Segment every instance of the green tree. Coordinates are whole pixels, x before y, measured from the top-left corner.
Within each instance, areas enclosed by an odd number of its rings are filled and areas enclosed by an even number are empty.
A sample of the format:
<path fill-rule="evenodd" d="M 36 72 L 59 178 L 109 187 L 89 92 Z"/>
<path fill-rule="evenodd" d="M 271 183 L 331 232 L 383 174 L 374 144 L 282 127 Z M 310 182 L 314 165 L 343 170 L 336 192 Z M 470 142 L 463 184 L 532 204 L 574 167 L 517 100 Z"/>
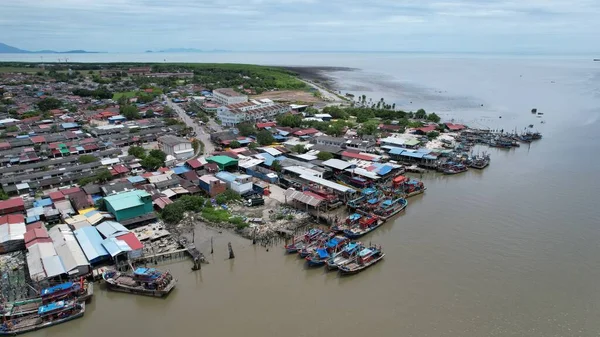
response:
<path fill-rule="evenodd" d="M 415 114 L 415 118 L 418 119 L 425 119 L 427 116 L 427 114 L 425 110 L 423 109 L 419 109 Z"/>
<path fill-rule="evenodd" d="M 282 168 L 281 164 L 279 160 L 275 160 L 272 162 L 271 169 L 276 172 L 281 172 Z"/>
<path fill-rule="evenodd" d="M 138 111 L 137 107 L 136 107 L 132 105 L 124 105 L 120 106 L 120 114 L 127 118 L 129 120 L 135 120 L 140 118 L 140 115 Z"/>
<path fill-rule="evenodd" d="M 100 182 L 104 182 L 108 181 L 112 179 L 112 175 L 110 171 L 106 168 L 101 168 L 96 174 L 96 181 Z"/>
<path fill-rule="evenodd" d="M 9 199 L 9 196 L 2 190 L 0 190 L 0 200 L 5 200 Z"/>
<path fill-rule="evenodd" d="M 439 136 L 439 132 L 435 131 L 431 131 L 427 133 L 427 135 L 428 139 L 432 140 L 437 138 Z"/>
<path fill-rule="evenodd" d="M 52 97 L 48 97 L 48 98 L 43 99 L 38 102 L 37 103 L 38 108 L 42 111 L 48 111 L 53 109 L 57 109 L 61 107 L 62 103 L 61 101 L 57 99 Z"/>
<path fill-rule="evenodd" d="M 365 123 L 359 128 L 357 133 L 361 136 L 364 135 L 374 135 L 377 133 L 378 125 L 377 123 L 371 121 Z"/>
<path fill-rule="evenodd" d="M 164 161 L 162 161 L 158 158 L 150 156 L 146 156 L 141 162 L 142 167 L 149 171 L 154 171 L 158 169 L 160 167 L 164 165 Z"/>
<path fill-rule="evenodd" d="M 166 159 L 166 153 L 162 151 L 157 149 L 152 149 L 154 150 L 149 151 L 148 156 L 154 158 L 158 159 L 164 163 L 164 162 Z"/>
<path fill-rule="evenodd" d="M 128 150 L 128 154 L 133 156 L 139 159 L 143 159 L 146 155 L 146 151 L 143 147 L 139 146 L 130 146 Z"/>
<path fill-rule="evenodd" d="M 9 126 L 6 128 L 6 132 L 10 133 L 19 132 L 19 127 L 15 126 L 17 125 L 11 125 L 13 126 Z"/>
<path fill-rule="evenodd" d="M 232 149 L 236 149 L 241 147 L 241 145 L 239 141 L 235 140 L 234 140 L 230 142 L 229 147 Z"/>
<path fill-rule="evenodd" d="M 430 113 L 427 117 L 427 120 L 435 123 L 439 123 L 441 119 L 438 115 L 434 113 Z"/>
<path fill-rule="evenodd" d="M 284 114 L 282 115 L 277 116 L 276 120 L 278 125 L 284 127 L 300 127 L 300 126 L 302 122 L 302 115 Z"/>
<path fill-rule="evenodd" d="M 251 142 L 248 146 L 249 149 L 252 150 L 256 150 L 258 148 L 258 144 L 255 142 Z"/>
<path fill-rule="evenodd" d="M 302 154 L 307 152 L 307 150 L 303 144 L 298 144 L 294 146 L 292 151 L 299 154 Z"/>
<path fill-rule="evenodd" d="M 81 155 L 78 157 L 78 161 L 83 164 L 91 163 L 97 161 L 98 159 L 98 158 L 92 155 Z"/>
<path fill-rule="evenodd" d="M 257 141 L 261 146 L 271 145 L 275 140 L 272 134 L 267 130 L 262 130 L 257 133 Z"/>
<path fill-rule="evenodd" d="M 200 146 L 200 142 L 199 140 L 194 138 L 192 141 L 192 146 L 195 154 L 196 153 L 197 153 Z"/>
<path fill-rule="evenodd" d="M 161 218 L 167 223 L 172 224 L 176 224 L 180 222 L 183 218 L 184 214 L 186 210 L 182 203 L 175 202 L 165 206 L 161 213 Z"/>
<path fill-rule="evenodd" d="M 323 151 L 321 151 L 317 154 L 317 158 L 322 161 L 325 161 L 333 158 L 333 154 Z"/>
<path fill-rule="evenodd" d="M 247 123 L 241 123 L 237 125 L 240 135 L 245 136 L 255 135 L 256 133 L 256 129 L 253 124 Z"/>
<path fill-rule="evenodd" d="M 343 134 L 346 126 L 346 123 L 343 121 L 337 121 L 330 124 L 327 133 L 333 136 L 339 136 Z"/>

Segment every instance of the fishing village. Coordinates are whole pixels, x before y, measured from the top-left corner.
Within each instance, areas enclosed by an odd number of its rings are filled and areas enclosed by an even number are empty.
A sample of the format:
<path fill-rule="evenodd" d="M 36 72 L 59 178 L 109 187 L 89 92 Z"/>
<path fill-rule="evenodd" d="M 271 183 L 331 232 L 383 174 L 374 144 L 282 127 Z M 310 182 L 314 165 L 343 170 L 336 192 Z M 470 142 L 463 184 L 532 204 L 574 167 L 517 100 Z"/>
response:
<path fill-rule="evenodd" d="M 276 252 L 298 256 L 307 268 L 320 268 L 343 275 L 357 274 L 383 260 L 386 248 L 369 240 L 368 234 L 383 226 L 391 226 L 410 205 L 410 198 L 427 193 L 427 177 L 460 175 L 470 170 L 484 170 L 492 164 L 493 151 L 512 151 L 543 138 L 532 123 L 512 131 L 470 127 L 421 110 L 409 113 L 381 100 L 335 91 L 286 69 L 245 65 L 111 64 L 76 64 L 62 63 L 0 64 L 0 227 L 0 335 L 15 335 L 52 326 L 82 317 L 95 292 L 112 291 L 152 297 L 167 297 L 179 282 L 166 267 L 168 263 L 189 259 L 192 272 L 198 272 L 208 264 L 205 254 L 225 248 L 230 259 L 235 259 L 234 245 L 213 247 L 212 237 L 197 238 L 195 228 L 202 226 L 220 231 L 231 231 Z M 532 108 L 531 113 L 543 125 L 543 113 Z"/>

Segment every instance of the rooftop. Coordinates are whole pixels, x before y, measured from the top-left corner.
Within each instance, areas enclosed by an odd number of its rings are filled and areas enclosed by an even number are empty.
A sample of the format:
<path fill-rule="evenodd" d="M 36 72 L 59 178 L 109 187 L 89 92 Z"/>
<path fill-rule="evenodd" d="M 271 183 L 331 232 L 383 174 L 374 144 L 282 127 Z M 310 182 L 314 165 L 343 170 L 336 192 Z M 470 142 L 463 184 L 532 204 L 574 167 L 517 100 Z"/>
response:
<path fill-rule="evenodd" d="M 215 89 L 214 88 L 213 93 L 217 93 L 230 97 L 238 97 L 247 96 L 237 92 L 230 88 L 221 88 L 219 89 Z"/>
<path fill-rule="evenodd" d="M 145 204 L 142 200 L 143 197 L 151 197 L 146 191 L 140 190 L 134 190 L 132 191 L 124 192 L 106 197 L 103 199 L 113 207 L 115 211 L 126 209 L 139 206 Z"/>

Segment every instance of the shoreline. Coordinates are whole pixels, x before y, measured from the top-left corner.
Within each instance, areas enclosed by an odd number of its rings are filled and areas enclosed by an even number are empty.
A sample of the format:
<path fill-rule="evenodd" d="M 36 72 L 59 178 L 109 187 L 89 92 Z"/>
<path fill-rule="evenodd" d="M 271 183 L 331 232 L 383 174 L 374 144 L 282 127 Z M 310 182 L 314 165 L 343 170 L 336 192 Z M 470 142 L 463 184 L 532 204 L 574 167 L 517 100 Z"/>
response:
<path fill-rule="evenodd" d="M 335 81 L 327 74 L 333 72 L 353 71 L 360 70 L 357 68 L 344 67 L 324 66 L 285 66 L 280 68 L 293 72 L 294 72 L 299 79 L 315 83 L 329 91 L 336 92 L 335 86 Z"/>

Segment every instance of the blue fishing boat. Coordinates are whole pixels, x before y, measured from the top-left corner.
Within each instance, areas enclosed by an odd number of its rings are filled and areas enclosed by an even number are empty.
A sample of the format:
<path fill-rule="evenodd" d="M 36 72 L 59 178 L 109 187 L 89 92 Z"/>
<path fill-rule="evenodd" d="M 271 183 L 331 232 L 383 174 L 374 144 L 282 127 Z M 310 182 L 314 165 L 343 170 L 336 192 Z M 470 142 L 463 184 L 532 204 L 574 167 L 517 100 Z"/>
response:
<path fill-rule="evenodd" d="M 336 233 L 343 233 L 344 230 L 349 228 L 357 224 L 359 220 L 364 216 L 358 213 L 353 213 L 348 216 L 342 224 L 337 224 L 331 227 L 331 231 L 335 232 Z"/>
<path fill-rule="evenodd" d="M 364 248 L 358 252 L 351 262 L 338 266 L 339 274 L 346 275 L 355 274 L 360 272 L 375 264 L 383 259 L 385 255 L 380 248 L 379 248 L 373 246 L 368 248 Z"/>
<path fill-rule="evenodd" d="M 63 323 L 83 316 L 85 312 L 85 303 L 81 303 L 74 300 L 68 301 L 59 301 L 40 306 L 36 312 L 25 316 L 4 321 L 0 326 L 0 336 L 12 336 L 29 332 L 45 328 Z"/>
<path fill-rule="evenodd" d="M 395 199 L 387 199 L 380 203 L 378 208 L 374 210 L 374 214 L 380 218 L 380 220 L 386 221 L 390 218 L 402 211 L 406 209 L 408 202 L 405 198 L 399 198 Z"/>
<path fill-rule="evenodd" d="M 355 226 L 344 231 L 344 235 L 350 239 L 355 239 L 359 238 L 372 231 L 376 229 L 384 223 L 384 221 L 378 217 L 370 215 L 365 217 L 360 220 L 358 225 Z"/>
<path fill-rule="evenodd" d="M 315 252 L 305 258 L 309 267 L 316 267 L 325 265 L 325 264 L 330 257 L 329 251 L 325 248 L 319 248 L 315 250 Z"/>
<path fill-rule="evenodd" d="M 352 209 L 356 209 L 361 207 L 364 203 L 366 200 L 371 199 L 379 194 L 379 192 L 374 188 L 368 187 L 370 188 L 365 188 L 361 191 L 361 195 L 357 198 L 349 201 L 347 204 L 348 207 Z"/>
<path fill-rule="evenodd" d="M 363 246 L 361 242 L 349 242 L 339 251 L 331 256 L 327 261 L 327 265 L 326 266 L 328 270 L 333 270 L 338 269 L 339 265 L 344 265 L 352 261 L 355 256 L 359 250 L 362 250 Z"/>
<path fill-rule="evenodd" d="M 311 229 L 303 235 L 297 236 L 292 238 L 292 243 L 285 246 L 286 253 L 291 254 L 296 253 L 301 250 L 309 244 L 314 241 L 323 234 L 323 230 L 319 229 Z"/>
<path fill-rule="evenodd" d="M 176 285 L 177 281 L 169 271 L 162 271 L 152 268 L 146 268 L 138 267 L 132 273 L 121 272 L 114 270 L 107 270 L 102 275 L 108 289 L 123 292 L 142 295 L 158 297 L 163 297 L 167 295 L 173 290 Z"/>

